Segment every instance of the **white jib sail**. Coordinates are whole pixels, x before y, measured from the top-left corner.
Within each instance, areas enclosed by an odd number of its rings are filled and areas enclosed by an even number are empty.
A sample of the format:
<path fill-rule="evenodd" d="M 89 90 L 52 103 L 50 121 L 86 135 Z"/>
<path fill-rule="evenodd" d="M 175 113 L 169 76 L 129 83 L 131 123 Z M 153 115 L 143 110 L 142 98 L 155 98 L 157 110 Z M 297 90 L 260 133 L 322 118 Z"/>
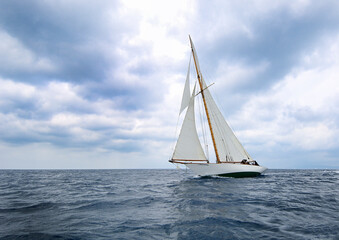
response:
<path fill-rule="evenodd" d="M 175 148 L 172 158 L 173 159 L 196 160 L 206 160 L 206 157 L 201 145 L 197 132 L 196 128 L 195 119 L 194 107 L 195 91 L 195 86 L 191 97 L 189 103 L 187 110 L 177 142 Z"/>
<path fill-rule="evenodd" d="M 190 59 L 187 73 L 185 85 L 182 98 L 181 106 L 179 114 L 181 114 L 184 109 L 189 105 L 190 99 L 190 67 L 191 59 Z"/>

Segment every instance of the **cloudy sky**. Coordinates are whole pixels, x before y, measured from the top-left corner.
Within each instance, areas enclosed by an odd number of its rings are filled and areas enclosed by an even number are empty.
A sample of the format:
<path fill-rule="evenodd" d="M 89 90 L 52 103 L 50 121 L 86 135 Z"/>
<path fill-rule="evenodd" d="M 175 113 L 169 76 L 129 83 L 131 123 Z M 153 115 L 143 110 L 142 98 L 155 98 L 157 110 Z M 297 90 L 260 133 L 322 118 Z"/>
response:
<path fill-rule="evenodd" d="M 262 164 L 270 168 L 339 168 L 339 1 L 309 1 L 305 0 L 283 1 L 260 0 L 252 1 L 157 1 L 106 1 L 66 0 L 51 1 L 37 0 L 6 0 L 0 2 L 0 168 L 173 168 L 168 162 L 175 140 L 175 131 L 190 52 L 188 34 L 192 35 L 206 82 L 215 83 L 211 88 L 224 115 L 251 156 Z"/>

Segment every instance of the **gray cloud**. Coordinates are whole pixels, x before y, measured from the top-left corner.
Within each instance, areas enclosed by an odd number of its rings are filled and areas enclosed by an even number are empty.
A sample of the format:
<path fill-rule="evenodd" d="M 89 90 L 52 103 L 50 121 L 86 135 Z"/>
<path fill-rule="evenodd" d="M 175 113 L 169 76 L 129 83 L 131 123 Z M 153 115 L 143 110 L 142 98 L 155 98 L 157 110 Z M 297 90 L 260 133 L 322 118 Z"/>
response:
<path fill-rule="evenodd" d="M 122 59 L 116 52 L 118 47 L 124 46 L 123 35 L 129 31 L 134 30 L 133 17 L 121 18 L 116 13 L 118 6 L 110 1 L 105 1 L 98 3 L 75 1 L 68 3 L 62 2 L 52 3 L 37 1 L 13 1 L 0 3 L 0 27 L 4 30 L 37 58 L 47 58 L 56 69 L 52 71 L 17 69 L 2 69 L 0 75 L 21 82 L 30 82 L 35 85 L 40 85 L 50 81 L 71 82 L 82 86 L 84 97 L 91 99 L 106 98 L 115 100 L 120 103 L 122 108 L 136 109 L 141 108 L 151 102 L 151 97 L 156 93 L 143 83 L 145 78 L 151 79 L 155 64 L 146 59 L 131 67 L 125 71 L 140 78 L 140 82 L 132 84 L 126 84 L 126 79 L 121 78 L 118 74 L 128 59 Z M 134 49 L 136 56 L 148 54 L 146 49 Z"/>
<path fill-rule="evenodd" d="M 232 62 L 240 62 L 248 66 L 255 65 L 261 62 L 268 62 L 269 66 L 265 71 L 250 78 L 245 84 L 240 84 L 233 90 L 238 92 L 243 91 L 250 92 L 264 90 L 271 86 L 275 82 L 279 80 L 290 71 L 301 63 L 302 57 L 314 49 L 324 38 L 330 35 L 334 36 L 339 33 L 339 16 L 337 13 L 338 3 L 330 1 L 331 5 L 327 1 L 319 3 L 311 2 L 300 15 L 298 15 L 285 7 L 271 10 L 258 15 L 250 10 L 246 10 L 249 16 L 244 16 L 239 25 L 234 27 L 243 28 L 241 24 L 245 24 L 251 34 L 241 31 L 231 34 L 221 35 L 210 44 L 199 43 L 202 46 L 207 46 L 200 51 L 201 59 L 207 59 L 205 67 L 210 71 L 215 71 L 218 61 L 225 58 Z"/>
<path fill-rule="evenodd" d="M 304 58 L 323 46 L 324 39 L 331 39 L 339 34 L 338 4 L 332 1 L 291 3 L 263 1 L 245 2 L 194 2 L 191 10 L 180 8 L 179 15 L 172 14 L 170 6 L 162 12 L 143 8 L 136 4 L 127 8 L 123 2 L 109 1 L 92 2 L 88 1 L 0 1 L 0 128 L 1 132 L 0 143 L 9 144 L 8 151 L 13 151 L 13 146 L 27 150 L 33 143 L 35 151 L 46 144 L 54 145 L 48 151 L 55 152 L 54 147 L 68 154 L 73 148 L 79 151 L 105 151 L 117 153 L 139 153 L 150 162 L 164 156 L 167 148 L 171 144 L 176 118 L 174 105 L 180 101 L 181 87 L 185 77 L 186 64 L 178 52 L 189 53 L 187 34 L 191 33 L 196 45 L 203 73 L 214 73 L 218 81 L 211 89 L 220 95 L 219 103 L 244 134 L 245 141 L 254 154 L 264 159 L 272 158 L 276 152 L 289 151 L 284 158 L 294 153 L 307 157 L 311 155 L 305 150 L 295 150 L 295 145 L 286 143 L 295 135 L 302 142 L 302 132 L 289 133 L 296 130 L 292 127 L 276 132 L 277 124 L 284 124 L 284 120 L 299 127 L 308 135 L 314 124 L 321 130 L 329 131 L 327 122 L 333 122 L 332 127 L 337 128 L 338 117 L 336 113 L 330 114 L 334 107 L 321 111 L 306 104 L 282 104 L 283 95 L 275 98 L 279 91 L 272 91 L 273 87 L 287 78 L 300 73 L 294 69 L 318 68 L 316 63 L 306 65 Z M 334 144 L 329 150 L 316 149 L 317 154 L 332 159 L 338 151 L 332 149 L 338 145 Z M 269 131 L 283 135 L 284 139 L 279 142 L 279 136 L 273 140 L 265 128 L 259 128 L 264 124 L 270 127 Z M 311 149 L 319 142 L 315 140 L 299 145 Z M 274 101 L 264 98 L 265 103 L 261 102 L 260 95 L 271 95 Z M 169 12 L 173 23 L 161 17 Z M 271 142 L 275 142 L 271 153 L 267 148 Z M 135 167 L 142 166 L 135 160 Z"/>
<path fill-rule="evenodd" d="M 103 10 L 95 6 L 76 4 L 51 3 L 38 1 L 7 1 L 1 2 L 0 11 L 0 26 L 13 37 L 17 39 L 28 49 L 38 56 L 50 59 L 57 66 L 58 71 L 47 74 L 44 72 L 34 72 L 30 74 L 26 72 L 9 72 L 7 76 L 20 78 L 23 81 L 43 81 L 44 78 L 61 78 L 65 81 L 79 82 L 95 78 L 104 79 L 105 69 L 111 64 L 103 53 L 104 49 L 96 48 L 97 42 L 91 43 L 92 40 L 98 40 L 97 35 L 104 37 L 103 42 L 110 41 L 114 39 L 107 39 L 103 33 L 99 23 L 102 23 L 102 18 L 104 14 Z"/>

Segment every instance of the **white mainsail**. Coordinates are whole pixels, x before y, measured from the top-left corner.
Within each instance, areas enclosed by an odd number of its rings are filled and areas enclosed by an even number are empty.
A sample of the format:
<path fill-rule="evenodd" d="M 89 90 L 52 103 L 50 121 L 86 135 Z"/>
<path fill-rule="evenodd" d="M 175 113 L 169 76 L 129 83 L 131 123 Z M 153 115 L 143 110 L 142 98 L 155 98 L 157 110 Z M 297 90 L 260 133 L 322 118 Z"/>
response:
<path fill-rule="evenodd" d="M 181 160 L 206 160 L 206 157 L 201 145 L 197 132 L 196 128 L 195 117 L 194 105 L 195 95 L 195 86 L 191 97 L 189 103 L 187 110 L 182 126 L 175 148 L 172 159 Z"/>
<path fill-rule="evenodd" d="M 244 159 L 251 160 L 253 159 L 250 156 L 246 151 L 233 132 L 225 120 L 222 114 L 218 108 L 215 102 L 210 93 L 209 89 L 205 89 L 204 91 L 207 107 L 209 111 L 212 128 L 214 132 L 215 141 L 219 156 L 220 161 L 240 161 Z M 203 85 L 206 85 L 203 79 Z"/>
<path fill-rule="evenodd" d="M 216 148 L 215 151 L 219 152 L 218 153 L 219 159 L 221 162 L 226 161 L 240 161 L 244 159 L 253 160 L 250 156 L 246 151 L 237 138 L 225 120 L 222 114 L 216 104 L 202 76 L 198 59 L 195 48 L 193 43 L 190 38 L 191 44 L 195 61 L 197 72 L 200 78 L 202 85 L 202 89 L 205 99 L 209 115 L 211 126 L 211 131 L 213 130 Z"/>

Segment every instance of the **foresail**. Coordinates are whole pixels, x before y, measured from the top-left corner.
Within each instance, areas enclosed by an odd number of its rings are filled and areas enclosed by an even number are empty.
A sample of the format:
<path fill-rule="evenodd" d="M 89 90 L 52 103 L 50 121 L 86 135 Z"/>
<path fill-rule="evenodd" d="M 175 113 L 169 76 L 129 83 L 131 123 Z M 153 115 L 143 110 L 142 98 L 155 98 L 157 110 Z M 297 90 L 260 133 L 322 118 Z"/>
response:
<path fill-rule="evenodd" d="M 180 115 L 189 104 L 190 100 L 190 69 L 191 59 L 190 59 L 187 73 L 185 85 L 183 93 L 181 105 L 180 111 Z"/>
<path fill-rule="evenodd" d="M 194 107 L 195 91 L 195 86 L 193 92 L 193 93 L 190 99 L 186 114 L 184 119 L 177 143 L 173 154 L 172 159 L 196 160 L 206 160 L 206 157 L 201 145 L 197 132 L 196 128 L 195 119 Z"/>

